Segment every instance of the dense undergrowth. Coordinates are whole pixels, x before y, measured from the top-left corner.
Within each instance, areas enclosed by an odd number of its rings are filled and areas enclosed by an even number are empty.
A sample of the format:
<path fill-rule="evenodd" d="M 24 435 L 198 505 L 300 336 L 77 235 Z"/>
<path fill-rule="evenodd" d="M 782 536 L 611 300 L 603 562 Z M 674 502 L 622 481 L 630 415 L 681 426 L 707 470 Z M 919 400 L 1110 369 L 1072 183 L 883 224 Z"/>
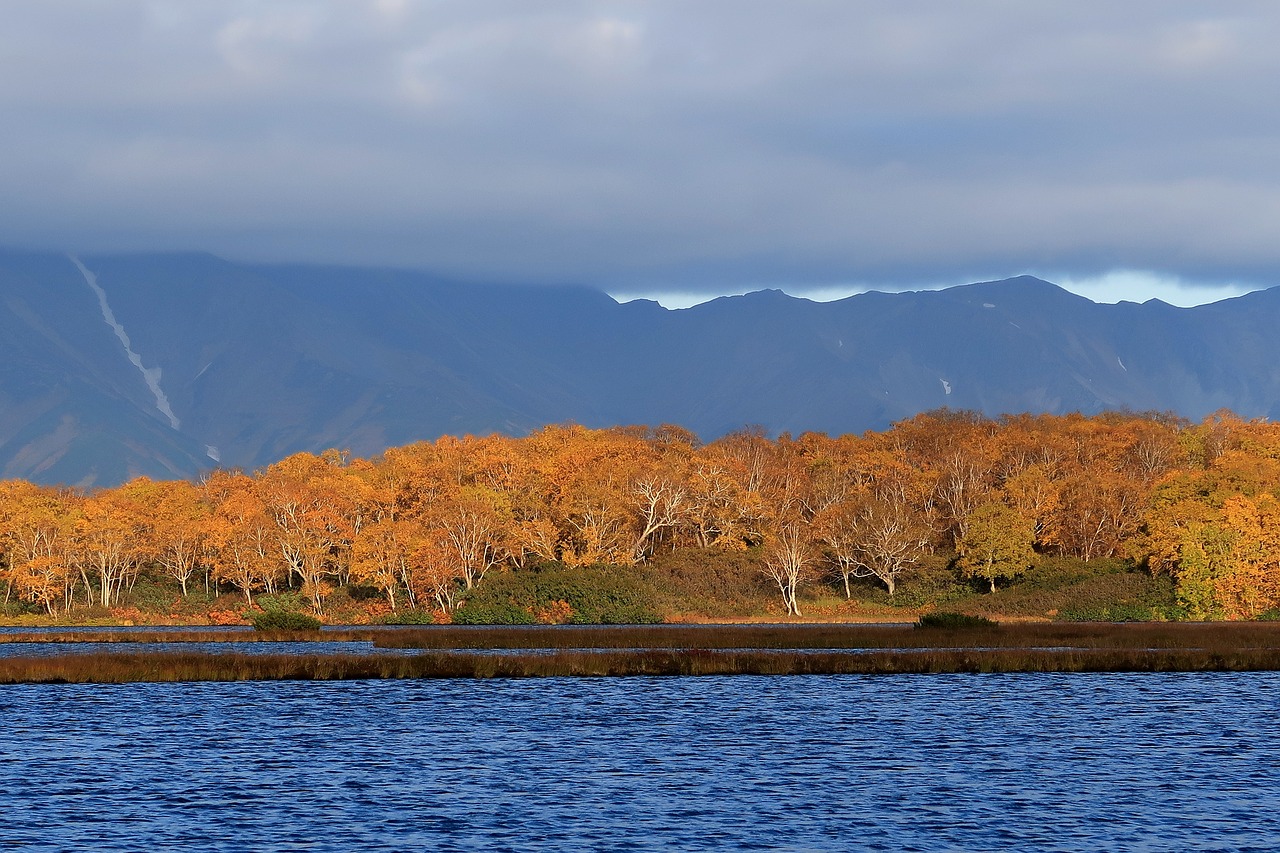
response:
<path fill-rule="evenodd" d="M 600 566 L 570 567 L 555 563 L 536 566 L 526 570 L 506 572 L 488 579 L 483 585 L 477 586 L 452 615 L 452 622 L 459 624 L 630 624 L 658 622 L 662 620 L 654 587 L 632 573 Z"/>
<path fill-rule="evenodd" d="M 495 572 L 460 597 L 452 613 L 401 606 L 393 611 L 378 590 L 359 586 L 336 587 L 328 596 L 323 622 L 330 625 L 527 624 L 639 624 L 659 622 L 763 622 L 788 620 L 757 551 L 683 550 L 662 554 L 639 566 L 567 566 L 554 562 Z M 992 592 L 985 582 L 963 578 L 950 555 L 931 555 L 901 581 L 893 597 L 870 579 L 853 579 L 848 599 L 837 578 L 816 578 L 799 592 L 803 621 L 913 622 L 922 612 L 945 611 L 1002 620 L 1109 622 L 1186 620 L 1171 579 L 1122 560 L 1043 557 L 1021 576 Z M 255 596 L 251 604 L 240 595 L 211 595 L 198 588 L 186 597 L 174 586 L 144 575 L 114 608 L 84 606 L 52 619 L 35 606 L 11 600 L 0 605 L 0 621 L 13 625 L 253 625 L 265 631 L 309 627 L 314 615 L 298 589 Z"/>

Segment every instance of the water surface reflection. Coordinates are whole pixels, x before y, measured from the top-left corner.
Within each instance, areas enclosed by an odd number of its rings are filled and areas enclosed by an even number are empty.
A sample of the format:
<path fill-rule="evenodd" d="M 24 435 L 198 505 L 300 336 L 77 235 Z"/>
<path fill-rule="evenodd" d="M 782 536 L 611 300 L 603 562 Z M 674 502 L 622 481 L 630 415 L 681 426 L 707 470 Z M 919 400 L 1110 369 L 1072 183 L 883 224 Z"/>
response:
<path fill-rule="evenodd" d="M 35 850 L 147 850 L 184 847 L 219 850 L 748 849 L 892 850 L 1113 849 L 1263 850 L 1275 848 L 1280 751 L 1274 729 L 1280 673 L 1194 674 L 850 676 L 16 686 L 0 688 L 0 784 L 6 807 L 0 843 Z"/>

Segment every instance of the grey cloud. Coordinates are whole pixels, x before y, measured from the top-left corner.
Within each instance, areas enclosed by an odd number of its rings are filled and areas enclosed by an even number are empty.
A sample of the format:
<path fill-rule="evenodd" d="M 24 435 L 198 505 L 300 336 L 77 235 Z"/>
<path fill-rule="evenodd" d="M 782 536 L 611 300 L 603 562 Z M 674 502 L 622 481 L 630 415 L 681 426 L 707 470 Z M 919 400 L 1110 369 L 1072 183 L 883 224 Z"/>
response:
<path fill-rule="evenodd" d="M 1045 269 L 1083 275 L 1119 267 L 1167 272 L 1189 280 L 1271 280 L 1280 263 L 1273 227 L 1280 202 L 1280 95 L 1270 83 L 1280 76 L 1280 14 L 1271 3 L 1132 3 L 568 2 L 113 2 L 16 2 L 0 6 L 0 111 L 9 118 L 0 140 L 0 242 L 81 250 L 203 248 L 235 257 L 412 265 L 470 278 L 585 281 L 612 288 L 697 290 L 751 284 L 860 282 L 897 286 Z"/>

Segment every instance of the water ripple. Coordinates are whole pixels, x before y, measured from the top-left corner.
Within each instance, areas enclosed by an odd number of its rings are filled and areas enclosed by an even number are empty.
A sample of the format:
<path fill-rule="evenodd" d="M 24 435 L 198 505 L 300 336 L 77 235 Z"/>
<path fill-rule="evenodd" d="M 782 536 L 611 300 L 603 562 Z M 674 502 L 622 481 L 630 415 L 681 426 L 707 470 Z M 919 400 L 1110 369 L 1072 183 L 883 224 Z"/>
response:
<path fill-rule="evenodd" d="M 847 676 L 13 686 L 0 689 L 0 794 L 4 807 L 0 845 L 28 850 L 145 850 L 186 848 L 223 851 L 550 850 L 1265 850 L 1276 846 L 1280 743 L 1274 732 L 1280 674 L 1194 674 Z"/>

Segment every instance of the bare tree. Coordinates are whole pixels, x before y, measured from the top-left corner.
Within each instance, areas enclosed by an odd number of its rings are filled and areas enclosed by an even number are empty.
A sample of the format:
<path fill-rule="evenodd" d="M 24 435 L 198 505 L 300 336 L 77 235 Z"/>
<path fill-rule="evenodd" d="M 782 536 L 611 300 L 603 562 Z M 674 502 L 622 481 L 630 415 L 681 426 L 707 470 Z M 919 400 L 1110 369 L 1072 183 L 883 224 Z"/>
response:
<path fill-rule="evenodd" d="M 932 534 L 926 515 L 906 503 L 869 497 L 840 502 L 824 511 L 815 522 L 818 538 L 844 582 L 846 597 L 851 597 L 849 578 L 875 577 L 884 583 L 891 596 L 895 595 L 897 579 L 927 552 Z"/>
<path fill-rule="evenodd" d="M 801 616 L 797 598 L 798 586 L 810 579 L 815 554 L 808 525 L 798 520 L 786 520 L 779 524 L 766 541 L 764 560 L 766 574 L 773 579 L 780 589 L 788 615 Z"/>

